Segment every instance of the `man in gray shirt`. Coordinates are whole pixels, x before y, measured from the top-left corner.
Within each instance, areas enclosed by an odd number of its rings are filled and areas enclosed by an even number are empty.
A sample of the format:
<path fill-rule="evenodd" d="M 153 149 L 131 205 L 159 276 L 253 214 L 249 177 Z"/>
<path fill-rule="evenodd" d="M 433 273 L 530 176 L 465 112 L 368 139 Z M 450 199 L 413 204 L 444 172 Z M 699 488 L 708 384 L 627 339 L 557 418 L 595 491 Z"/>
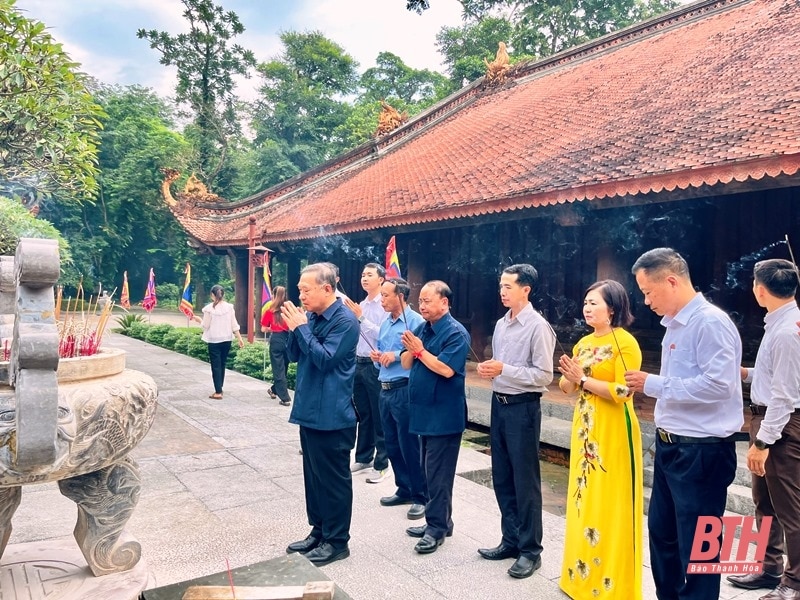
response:
<path fill-rule="evenodd" d="M 761 600 L 800 599 L 800 479 L 800 343 L 795 324 L 800 317 L 800 311 L 795 301 L 798 277 L 796 267 L 787 260 L 771 259 L 755 264 L 753 292 L 758 304 L 766 309 L 764 336 L 759 347 L 754 368 L 741 368 L 742 380 L 751 382 L 751 397 L 750 448 L 747 455 L 748 468 L 752 471 L 752 491 L 759 531 L 765 516 L 773 517 L 762 573 L 732 575 L 727 578 L 733 585 L 747 589 L 776 588 Z M 784 570 L 784 536 L 788 567 Z"/>
<path fill-rule="evenodd" d="M 502 539 L 498 547 L 478 549 L 479 555 L 488 560 L 517 559 L 508 572 L 513 578 L 528 578 L 541 564 L 543 526 L 542 511 L 541 474 L 538 454 L 541 423 L 541 395 L 552 380 L 555 336 L 545 319 L 533 309 L 529 297 L 538 276 L 535 268 L 528 264 L 515 264 L 503 270 L 500 280 L 500 298 L 508 312 L 497 322 L 492 340 L 493 359 L 478 364 L 477 371 L 481 377 L 492 380 L 491 426 L 490 431 L 493 485 L 501 514 Z"/>

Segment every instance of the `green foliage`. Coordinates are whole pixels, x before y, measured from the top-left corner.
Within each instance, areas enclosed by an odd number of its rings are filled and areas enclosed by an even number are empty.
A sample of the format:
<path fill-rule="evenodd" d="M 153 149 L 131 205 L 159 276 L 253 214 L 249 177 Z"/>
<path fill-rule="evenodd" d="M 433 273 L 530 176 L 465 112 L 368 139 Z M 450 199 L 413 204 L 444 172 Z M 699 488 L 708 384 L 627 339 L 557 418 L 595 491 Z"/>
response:
<path fill-rule="evenodd" d="M 159 306 L 163 303 L 177 306 L 182 293 L 182 288 L 173 283 L 160 283 L 157 287 L 157 295 L 159 302 Z"/>
<path fill-rule="evenodd" d="M 508 19 L 500 17 L 486 17 L 476 22 L 466 23 L 460 27 L 451 28 L 443 27 L 437 35 L 437 48 L 442 55 L 452 82 L 455 87 L 459 88 L 466 82 L 470 82 L 485 75 L 487 69 L 484 59 L 491 61 L 495 58 L 499 42 L 504 42 L 508 43 L 512 36 L 514 26 Z M 511 56 L 517 61 L 518 56 Z"/>
<path fill-rule="evenodd" d="M 146 337 L 149 327 L 150 326 L 143 322 L 133 322 L 127 330 L 127 335 L 136 339 L 144 341 Z"/>
<path fill-rule="evenodd" d="M 201 360 L 207 362 L 209 361 L 208 344 L 202 340 L 200 334 L 193 334 L 188 337 L 187 349 L 186 353 L 190 356 Z"/>
<path fill-rule="evenodd" d="M 68 243 L 51 223 L 43 219 L 37 219 L 21 204 L 17 201 L 0 196 L 0 255 L 13 255 L 16 250 L 18 239 L 22 237 L 53 239 L 58 241 L 59 251 L 62 267 L 72 262 L 72 257 Z"/>
<path fill-rule="evenodd" d="M 145 341 L 152 344 L 160 346 L 164 345 L 163 341 L 166 334 L 175 328 L 171 325 L 162 323 L 149 326 L 145 336 Z"/>
<path fill-rule="evenodd" d="M 120 333 L 126 335 L 130 335 L 129 330 L 135 324 L 146 324 L 143 315 L 139 314 L 128 313 L 117 317 L 116 321 L 120 326 Z"/>
<path fill-rule="evenodd" d="M 267 380 L 269 377 L 264 366 L 266 345 L 262 342 L 255 342 L 251 344 L 247 344 L 237 352 L 234 362 L 234 367 L 237 371 L 258 379 Z M 269 366 L 269 358 L 267 354 L 266 359 L 266 365 Z"/>
<path fill-rule="evenodd" d="M 287 387 L 294 390 L 296 387 L 297 367 L 297 363 L 290 363 L 288 368 L 287 379 Z"/>
<path fill-rule="evenodd" d="M 188 349 L 189 339 L 200 334 L 199 328 L 174 328 L 166 333 L 162 340 L 162 345 L 166 348 L 185 354 L 188 354 Z"/>
<path fill-rule="evenodd" d="M 162 31 L 139 29 L 136 36 L 148 41 L 151 47 L 161 54 L 160 64 L 176 67 L 178 80 L 175 90 L 177 101 L 189 105 L 197 132 L 195 139 L 198 158 L 197 170 L 201 179 L 212 184 L 225 165 L 230 136 L 239 132 L 239 124 L 236 113 L 236 102 L 234 77 L 238 75 L 248 77 L 250 69 L 257 64 L 252 52 L 229 42 L 245 30 L 237 15 L 231 11 L 226 12 L 210 0 L 182 0 L 185 7 L 183 17 L 188 23 L 188 32 L 175 35 Z"/>
<path fill-rule="evenodd" d="M 97 189 L 97 148 L 102 110 L 93 101 L 87 89 L 87 77 L 78 71 L 79 64 L 72 61 L 46 30 L 43 23 L 26 18 L 15 5 L 15 0 L 0 0 L 0 124 L 0 171 L 8 182 L 22 182 L 36 190 L 74 195 L 93 195 Z"/>

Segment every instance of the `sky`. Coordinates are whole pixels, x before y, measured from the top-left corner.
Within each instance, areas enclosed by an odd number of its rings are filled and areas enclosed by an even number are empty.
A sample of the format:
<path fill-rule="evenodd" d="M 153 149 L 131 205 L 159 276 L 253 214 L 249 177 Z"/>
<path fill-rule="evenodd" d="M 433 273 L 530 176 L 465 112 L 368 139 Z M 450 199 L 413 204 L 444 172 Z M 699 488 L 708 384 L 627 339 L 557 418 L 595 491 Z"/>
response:
<path fill-rule="evenodd" d="M 461 6 L 457 0 L 431 0 L 429 9 L 421 15 L 406 10 L 406 0 L 214 0 L 216 4 L 237 14 L 246 31 L 233 41 L 253 51 L 260 62 L 277 57 L 281 50 L 279 35 L 282 31 L 319 31 L 338 44 L 359 62 L 359 73 L 373 66 L 379 51 L 389 51 L 397 55 L 411 68 L 442 71 L 441 58 L 435 47 L 435 36 L 442 26 L 461 26 Z M 160 53 L 149 48 L 149 43 L 136 37 L 138 28 L 179 33 L 188 29 L 182 15 L 185 6 L 177 0 L 18 0 L 16 6 L 28 17 L 46 23 L 50 32 L 74 61 L 81 63 L 81 70 L 106 84 L 137 85 L 153 88 L 160 96 L 173 95 L 175 70 L 159 64 Z M 245 99 L 253 99 L 257 78 L 240 83 L 238 94 Z"/>

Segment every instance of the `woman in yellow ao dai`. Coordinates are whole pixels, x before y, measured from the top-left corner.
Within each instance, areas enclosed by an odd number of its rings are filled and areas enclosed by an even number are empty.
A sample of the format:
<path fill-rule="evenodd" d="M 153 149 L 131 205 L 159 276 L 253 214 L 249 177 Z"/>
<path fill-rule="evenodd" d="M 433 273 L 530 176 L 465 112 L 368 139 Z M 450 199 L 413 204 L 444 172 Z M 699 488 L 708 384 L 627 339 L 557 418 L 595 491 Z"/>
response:
<path fill-rule="evenodd" d="M 642 444 L 639 422 L 634 412 L 632 396 L 625 385 L 624 371 L 640 369 L 642 357 L 637 341 L 624 329 L 633 321 L 627 292 L 619 282 L 605 279 L 590 286 L 585 294 L 583 312 L 586 323 L 595 330 L 575 344 L 572 357 L 562 356 L 559 362 L 562 375 L 559 386 L 564 393 L 580 392 L 573 417 L 564 555 L 560 588 L 575 600 L 603 599 L 638 600 L 642 599 L 642 537 L 643 515 Z"/>

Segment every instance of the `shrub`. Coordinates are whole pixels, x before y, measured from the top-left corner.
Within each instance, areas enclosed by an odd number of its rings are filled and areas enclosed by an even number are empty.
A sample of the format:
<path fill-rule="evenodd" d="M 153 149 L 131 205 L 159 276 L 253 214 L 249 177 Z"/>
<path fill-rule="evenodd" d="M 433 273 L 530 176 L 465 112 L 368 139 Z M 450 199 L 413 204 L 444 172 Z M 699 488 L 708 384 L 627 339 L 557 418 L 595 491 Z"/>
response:
<path fill-rule="evenodd" d="M 117 317 L 116 321 L 120 326 L 120 333 L 126 335 L 130 335 L 129 330 L 133 324 L 138 323 L 143 324 L 145 323 L 143 315 L 129 313 Z"/>
<path fill-rule="evenodd" d="M 188 336 L 187 352 L 182 351 L 190 356 L 207 362 L 209 361 L 208 346 L 206 342 L 202 341 L 200 333 L 194 331 Z"/>
<path fill-rule="evenodd" d="M 145 340 L 147 332 L 150 326 L 143 322 L 134 322 L 128 329 L 128 335 L 134 339 Z"/>
<path fill-rule="evenodd" d="M 291 362 L 288 368 L 287 381 L 287 388 L 294 390 L 296 387 L 297 364 Z"/>
<path fill-rule="evenodd" d="M 266 366 L 269 367 L 269 357 L 267 356 L 265 361 L 265 351 L 266 345 L 262 342 L 255 342 L 251 344 L 247 344 L 237 352 L 234 362 L 234 369 L 239 372 L 258 379 L 264 380 L 268 379 Z"/>
<path fill-rule="evenodd" d="M 160 307 L 162 302 L 168 305 L 172 305 L 177 306 L 179 300 L 182 294 L 182 288 L 173 283 L 159 283 L 157 286 L 157 294 Z"/>
<path fill-rule="evenodd" d="M 191 329 L 174 327 L 165 334 L 162 343 L 164 347 L 187 355 L 188 349 L 188 339 L 196 332 Z"/>
<path fill-rule="evenodd" d="M 226 368 L 228 369 L 235 370 L 234 363 L 235 365 L 235 358 L 239 350 L 238 344 L 235 339 L 231 345 L 230 351 L 226 363 Z"/>
<path fill-rule="evenodd" d="M 160 324 L 151 325 L 148 330 L 145 337 L 145 341 L 154 345 L 163 346 L 163 339 L 166 333 L 175 328 L 171 325 L 162 323 Z"/>

